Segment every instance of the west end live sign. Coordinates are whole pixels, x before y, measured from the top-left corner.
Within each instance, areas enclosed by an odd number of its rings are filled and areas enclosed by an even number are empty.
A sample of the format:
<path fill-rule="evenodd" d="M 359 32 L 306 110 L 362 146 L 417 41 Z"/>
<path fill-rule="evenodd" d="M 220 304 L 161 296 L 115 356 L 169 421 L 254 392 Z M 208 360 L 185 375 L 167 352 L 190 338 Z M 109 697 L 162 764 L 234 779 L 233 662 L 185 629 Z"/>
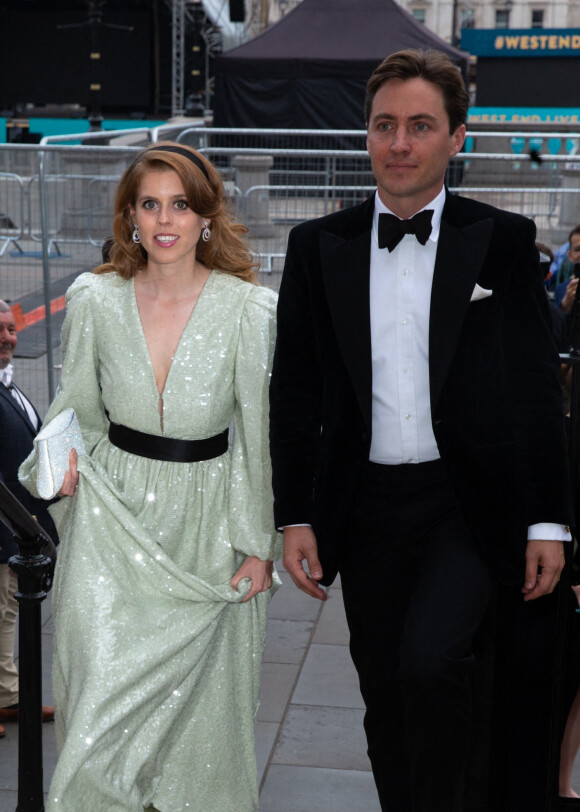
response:
<path fill-rule="evenodd" d="M 506 51 L 522 51 L 529 55 L 528 51 L 551 52 L 557 51 L 559 56 L 565 56 L 567 51 L 573 52 L 580 50 L 580 34 L 522 34 L 510 34 L 496 35 L 494 42 L 494 53 L 502 53 Z"/>
<path fill-rule="evenodd" d="M 548 56 L 555 57 L 580 56 L 580 29 L 514 29 L 462 29 L 461 48 L 479 57 L 504 57 L 508 56 L 515 57 Z"/>
<path fill-rule="evenodd" d="M 487 73 L 496 60 L 498 65 L 503 65 L 502 71 L 508 71 L 508 64 L 505 60 L 514 60 L 514 68 L 519 59 L 543 58 L 548 60 L 538 75 L 538 82 L 541 77 L 549 84 L 549 73 L 558 62 L 564 68 L 571 58 L 570 69 L 575 72 L 580 58 L 580 28 L 561 29 L 462 29 L 461 48 L 478 58 L 478 75 Z M 478 99 L 480 104 L 470 108 L 468 121 L 472 124 L 485 123 L 533 124 L 538 123 L 576 125 L 580 123 L 580 108 L 573 93 L 564 100 L 556 101 L 557 106 L 549 106 L 552 94 L 538 93 L 536 102 L 522 99 L 517 89 L 518 80 L 515 75 L 510 85 L 515 92 L 509 93 L 505 87 L 492 94 L 494 98 Z M 487 91 L 477 95 L 490 96 L 488 80 Z M 522 71 L 515 71 L 520 81 Z M 529 73 L 525 81 L 529 83 Z"/>

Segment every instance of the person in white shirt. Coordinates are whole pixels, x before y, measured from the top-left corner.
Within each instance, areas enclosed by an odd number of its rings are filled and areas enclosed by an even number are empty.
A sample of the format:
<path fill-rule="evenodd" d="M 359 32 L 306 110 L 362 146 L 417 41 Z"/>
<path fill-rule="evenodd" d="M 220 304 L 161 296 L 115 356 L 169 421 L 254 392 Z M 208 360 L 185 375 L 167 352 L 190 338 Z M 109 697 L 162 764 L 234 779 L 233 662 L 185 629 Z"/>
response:
<path fill-rule="evenodd" d="M 570 539 L 571 505 L 557 356 L 552 341 L 533 223 L 521 216 L 449 194 L 443 183 L 447 165 L 464 144 L 468 96 L 459 71 L 442 53 L 411 50 L 390 55 L 375 71 L 368 82 L 366 99 L 367 145 L 377 186 L 376 194 L 360 205 L 300 225 L 291 232 L 278 305 L 278 336 L 271 385 L 271 442 L 276 524 L 284 530 L 284 565 L 299 589 L 324 601 L 324 589 L 340 573 L 353 657 L 365 702 L 368 750 L 382 808 L 391 812 L 455 812 L 469 746 L 474 674 L 478 665 L 472 644 L 498 583 L 520 584 L 524 602 L 532 601 L 553 591 L 564 563 L 563 542 Z"/>

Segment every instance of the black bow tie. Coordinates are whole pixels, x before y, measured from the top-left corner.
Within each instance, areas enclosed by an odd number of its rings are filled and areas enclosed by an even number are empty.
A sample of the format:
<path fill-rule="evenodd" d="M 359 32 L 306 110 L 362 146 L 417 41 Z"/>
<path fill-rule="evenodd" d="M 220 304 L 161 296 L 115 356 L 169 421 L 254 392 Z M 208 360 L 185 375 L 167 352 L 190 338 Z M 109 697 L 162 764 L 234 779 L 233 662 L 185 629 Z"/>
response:
<path fill-rule="evenodd" d="M 414 234 L 421 245 L 425 245 L 432 231 L 431 218 L 432 220 L 433 210 L 423 210 L 409 219 L 405 220 L 400 219 L 394 215 L 387 213 L 379 213 L 378 238 L 379 248 L 388 248 L 389 252 L 393 251 L 405 234 Z"/>

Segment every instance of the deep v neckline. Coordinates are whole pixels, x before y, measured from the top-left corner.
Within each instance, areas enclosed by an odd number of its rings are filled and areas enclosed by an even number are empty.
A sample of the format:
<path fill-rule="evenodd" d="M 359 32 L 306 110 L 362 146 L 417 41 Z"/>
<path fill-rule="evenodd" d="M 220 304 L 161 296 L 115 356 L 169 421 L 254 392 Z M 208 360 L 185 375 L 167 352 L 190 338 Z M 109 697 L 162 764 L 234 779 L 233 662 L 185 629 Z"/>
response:
<path fill-rule="evenodd" d="M 172 355 L 171 360 L 166 377 L 161 390 L 159 390 L 149 347 L 145 333 L 137 299 L 135 287 L 135 278 L 132 279 L 132 301 L 142 340 L 149 369 L 150 369 L 153 386 L 159 400 L 162 404 L 164 394 L 174 366 L 174 362 L 177 357 L 185 336 L 204 297 L 204 295 L 210 281 L 214 275 L 214 271 L 210 271 L 210 273 L 199 293 L 198 297 L 185 323 Z"/>

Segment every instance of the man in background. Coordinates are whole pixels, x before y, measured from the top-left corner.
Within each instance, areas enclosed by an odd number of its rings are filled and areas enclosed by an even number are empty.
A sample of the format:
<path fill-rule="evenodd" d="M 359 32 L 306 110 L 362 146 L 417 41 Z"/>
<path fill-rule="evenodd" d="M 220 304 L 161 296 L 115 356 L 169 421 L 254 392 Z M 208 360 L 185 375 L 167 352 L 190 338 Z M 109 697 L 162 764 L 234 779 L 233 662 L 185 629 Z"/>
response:
<path fill-rule="evenodd" d="M 57 539 L 56 531 L 46 508 L 46 503 L 33 497 L 19 484 L 17 474 L 19 466 L 32 450 L 34 439 L 41 425 L 40 417 L 28 397 L 14 384 L 12 359 L 18 341 L 14 318 L 10 306 L 0 299 L 0 479 L 29 511 L 35 516 L 56 543 Z M 19 681 L 14 659 L 15 630 L 18 604 L 14 596 L 17 589 L 17 579 L 6 562 L 19 551 L 11 533 L 4 524 L 0 522 L 0 737 L 4 737 L 6 732 L 2 722 L 19 720 Z M 43 707 L 42 712 L 43 721 L 54 720 L 54 707 Z"/>
<path fill-rule="evenodd" d="M 571 271 L 571 277 L 565 281 L 557 285 L 555 292 L 555 303 L 567 314 L 571 312 L 574 302 L 578 283 L 577 270 L 580 266 L 580 225 L 576 225 L 570 233 L 568 241 L 567 259 L 569 260 Z"/>

